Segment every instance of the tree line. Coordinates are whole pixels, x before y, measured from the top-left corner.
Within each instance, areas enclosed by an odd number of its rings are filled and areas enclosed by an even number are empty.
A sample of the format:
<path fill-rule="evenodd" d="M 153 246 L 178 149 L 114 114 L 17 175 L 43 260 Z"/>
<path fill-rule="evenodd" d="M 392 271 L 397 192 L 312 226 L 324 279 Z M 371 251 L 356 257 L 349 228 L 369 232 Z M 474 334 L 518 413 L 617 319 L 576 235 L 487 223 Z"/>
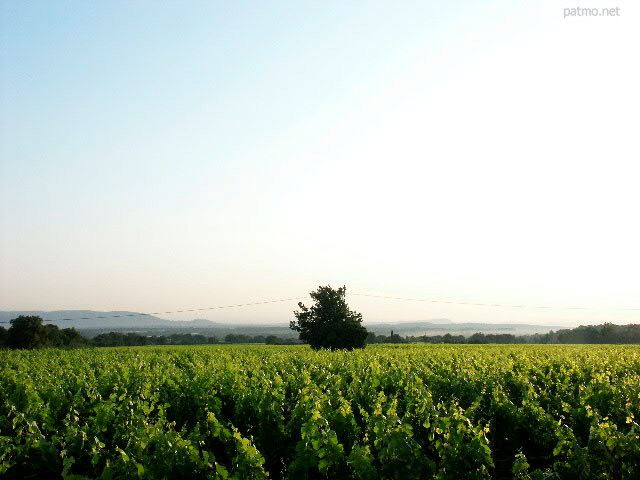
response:
<path fill-rule="evenodd" d="M 101 334 L 91 339 L 84 338 L 74 327 L 61 329 L 54 325 L 45 325 L 39 316 L 21 316 L 10 321 L 11 326 L 8 330 L 0 326 L 0 348 L 24 349 L 60 347 L 84 347 L 89 346 L 102 347 L 125 346 L 164 345 L 246 344 L 294 345 L 302 343 L 302 340 L 278 337 L 274 335 L 262 335 L 228 334 L 222 340 L 217 337 L 197 334 L 145 335 L 134 333 L 111 332 Z M 601 325 L 580 326 L 570 329 L 563 329 L 542 334 L 521 335 L 507 334 L 487 334 L 479 332 L 469 336 L 447 334 L 428 336 L 402 336 L 392 331 L 390 335 L 383 335 L 367 332 L 365 344 L 439 343 L 454 344 L 640 344 L 640 324 L 619 325 L 605 323 Z"/>
<path fill-rule="evenodd" d="M 228 334 L 221 340 L 217 337 L 198 334 L 144 335 L 131 332 L 127 333 L 115 332 L 103 333 L 88 340 L 73 328 L 67 328 L 61 329 L 55 325 L 50 324 L 44 325 L 41 316 L 21 316 L 10 321 L 11 326 L 8 330 L 0 326 L 0 348 L 21 349 L 28 349 L 62 347 L 84 347 L 88 346 L 103 347 L 126 346 L 165 345 L 190 345 L 259 343 L 275 345 L 288 345 L 302 343 L 298 340 L 278 337 L 274 335 L 260 335 L 252 336 L 241 334 Z"/>
<path fill-rule="evenodd" d="M 252 336 L 241 334 L 228 334 L 221 340 L 215 336 L 207 336 L 200 334 L 192 334 L 186 333 L 182 334 L 160 335 L 143 335 L 135 333 L 131 333 L 110 332 L 98 335 L 90 340 L 91 345 L 100 347 L 123 346 L 166 345 L 196 345 L 219 344 L 257 344 L 280 345 L 288 345 L 301 343 L 293 339 L 285 339 L 272 335 L 260 335 Z"/>
<path fill-rule="evenodd" d="M 386 341 L 382 343 L 415 343 L 419 342 L 428 343 L 473 344 L 640 344 L 640 324 L 617 325 L 610 323 L 606 323 L 599 325 L 590 325 L 553 331 L 543 334 L 516 335 L 512 334 L 485 334 L 479 332 L 467 337 L 460 335 L 453 335 L 449 334 L 429 336 L 409 336 L 401 338 L 400 341 Z M 368 343 L 377 343 L 371 341 Z"/>
<path fill-rule="evenodd" d="M 89 344 L 89 341 L 73 328 L 68 328 L 60 329 L 54 325 L 43 325 L 42 319 L 38 316 L 20 316 L 10 321 L 11 326 L 8 330 L 0 326 L 0 347 L 5 347 L 15 349 L 27 349 L 53 347 L 70 347 L 85 346 Z"/>

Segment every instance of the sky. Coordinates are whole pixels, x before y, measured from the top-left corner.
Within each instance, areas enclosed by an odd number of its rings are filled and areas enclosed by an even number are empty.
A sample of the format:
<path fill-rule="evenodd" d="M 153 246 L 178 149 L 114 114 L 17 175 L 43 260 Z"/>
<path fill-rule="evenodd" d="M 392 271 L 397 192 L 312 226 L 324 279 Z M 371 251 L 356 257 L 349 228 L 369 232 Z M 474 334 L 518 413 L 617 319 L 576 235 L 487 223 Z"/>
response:
<path fill-rule="evenodd" d="M 0 310 L 92 310 L 167 311 L 306 296 L 320 285 L 347 286 L 348 303 L 368 321 L 414 321 L 444 318 L 454 321 L 564 325 L 640 322 L 640 307 L 640 119 L 640 62 L 640 5 L 632 0 L 584 1 L 577 5 L 555 1 L 282 1 L 90 2 L 0 1 Z M 164 316 L 170 319 L 200 318 L 249 323 L 290 321 L 295 300 L 270 305 Z M 458 302 L 526 305 L 522 308 L 459 305 L 362 297 L 355 293 Z M 619 17 L 566 16 L 566 9 L 619 7 Z"/>

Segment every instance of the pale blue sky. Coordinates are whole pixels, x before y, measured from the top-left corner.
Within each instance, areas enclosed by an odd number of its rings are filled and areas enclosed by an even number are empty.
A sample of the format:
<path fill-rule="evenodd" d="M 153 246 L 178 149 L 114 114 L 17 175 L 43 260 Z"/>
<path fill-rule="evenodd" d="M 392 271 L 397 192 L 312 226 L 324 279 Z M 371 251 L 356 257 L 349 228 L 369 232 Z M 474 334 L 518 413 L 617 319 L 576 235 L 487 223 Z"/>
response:
<path fill-rule="evenodd" d="M 352 304 L 373 320 L 422 320 L 446 317 L 458 321 L 523 321 L 556 324 L 590 321 L 640 321 L 634 314 L 607 311 L 607 307 L 640 306 L 638 208 L 638 71 L 639 17 L 635 2 L 584 2 L 584 6 L 621 6 L 620 18 L 563 18 L 563 6 L 554 1 L 378 2 L 30 2 L 4 1 L 0 3 L 0 201 L 0 309 L 118 309 L 153 311 L 297 296 L 325 283 L 345 284 L 354 292 L 493 303 L 591 305 L 604 310 L 578 314 L 560 310 L 537 312 L 397 303 L 353 297 Z M 293 305 L 274 306 L 205 315 L 214 320 L 287 321 Z"/>

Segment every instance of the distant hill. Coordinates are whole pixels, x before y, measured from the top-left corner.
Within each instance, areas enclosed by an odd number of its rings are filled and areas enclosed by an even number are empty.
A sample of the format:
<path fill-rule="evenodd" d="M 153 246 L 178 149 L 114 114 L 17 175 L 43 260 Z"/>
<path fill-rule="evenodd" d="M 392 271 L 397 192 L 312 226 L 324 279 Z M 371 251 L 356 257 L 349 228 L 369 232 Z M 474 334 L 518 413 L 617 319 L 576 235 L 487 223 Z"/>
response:
<path fill-rule="evenodd" d="M 0 321 L 8 321 L 21 315 L 36 315 L 46 320 L 53 320 L 49 322 L 62 328 L 119 328 L 133 328 L 174 327 L 205 326 L 214 327 L 220 324 L 208 320 L 174 321 L 164 319 L 151 315 L 126 311 L 112 311 L 104 312 L 88 310 L 64 310 L 62 311 L 20 311 L 0 312 Z"/>
<path fill-rule="evenodd" d="M 88 310 L 64 310 L 62 311 L 0 311 L 0 321 L 6 322 L 21 315 L 37 315 L 62 328 L 74 327 L 89 337 L 108 331 L 133 332 L 152 334 L 191 333 L 199 333 L 211 336 L 223 336 L 230 333 L 239 333 L 249 335 L 276 335 L 285 337 L 298 336 L 289 329 L 287 320 L 277 324 L 235 324 L 216 322 L 204 319 L 198 319 L 187 321 L 175 321 L 163 319 L 156 316 L 126 311 L 112 311 L 104 312 Z M 391 330 L 403 336 L 437 335 L 447 333 L 469 335 L 477 332 L 486 333 L 507 333 L 518 334 L 544 333 L 562 328 L 557 326 L 521 324 L 461 323 L 454 323 L 447 319 L 433 319 L 428 321 L 406 322 L 363 322 L 367 329 L 378 334 L 389 334 Z M 10 327 L 4 323 L 5 328 Z"/>

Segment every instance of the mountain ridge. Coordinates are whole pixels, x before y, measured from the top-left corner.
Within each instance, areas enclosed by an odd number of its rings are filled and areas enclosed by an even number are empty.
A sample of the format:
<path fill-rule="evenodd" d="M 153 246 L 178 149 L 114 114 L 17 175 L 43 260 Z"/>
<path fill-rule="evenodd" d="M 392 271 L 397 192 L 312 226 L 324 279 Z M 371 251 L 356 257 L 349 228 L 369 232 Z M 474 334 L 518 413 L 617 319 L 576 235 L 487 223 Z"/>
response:
<path fill-rule="evenodd" d="M 27 310 L 25 311 L 0 311 L 0 322 L 6 323 L 19 315 L 38 315 L 48 322 L 61 328 L 74 328 L 84 330 L 98 329 L 103 330 L 115 329 L 121 331 L 131 330 L 162 329 L 195 331 L 193 330 L 248 331 L 270 331 L 276 330 L 289 331 L 288 323 L 238 323 L 218 322 L 206 319 L 180 320 L 169 320 L 148 314 L 126 311 L 64 310 L 51 311 L 37 310 Z M 422 321 L 380 321 L 362 322 L 368 329 L 377 333 L 387 333 L 391 330 L 404 335 L 422 335 L 428 333 L 474 333 L 478 331 L 485 333 L 537 333 L 560 329 L 565 327 L 550 325 L 537 325 L 522 323 L 492 323 L 456 322 L 446 319 L 434 319 Z"/>

